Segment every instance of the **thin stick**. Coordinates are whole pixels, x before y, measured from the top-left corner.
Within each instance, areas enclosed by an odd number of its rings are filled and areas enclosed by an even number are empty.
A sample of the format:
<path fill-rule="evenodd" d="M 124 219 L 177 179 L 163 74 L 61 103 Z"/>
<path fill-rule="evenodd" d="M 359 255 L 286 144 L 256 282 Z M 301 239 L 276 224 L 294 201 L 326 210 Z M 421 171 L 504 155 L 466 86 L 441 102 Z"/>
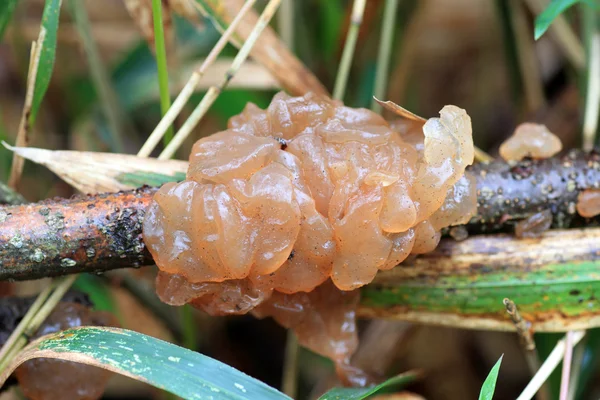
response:
<path fill-rule="evenodd" d="M 549 33 L 567 59 L 576 69 L 581 70 L 585 69 L 585 53 L 583 45 L 569 25 L 564 15 L 559 15 L 552 23 L 549 28 Z M 548 4 L 548 0 L 525 0 L 526 3 L 533 13 L 540 14 Z M 530 36 L 534 36 L 532 32 Z"/>
<path fill-rule="evenodd" d="M 564 360 L 563 361 L 563 365 L 561 377 L 560 394 L 559 400 L 566 400 L 568 399 L 571 368 L 572 361 L 573 347 L 573 331 L 569 331 L 566 335 Z"/>
<path fill-rule="evenodd" d="M 46 29 L 41 27 L 37 42 L 33 41 L 30 53 L 30 60 L 27 79 L 27 88 L 25 101 L 22 112 L 15 145 L 19 147 L 23 147 L 27 146 L 29 142 L 30 116 L 37 74 L 42 48 L 46 33 Z M 11 171 L 8 183 L 9 187 L 16 190 L 20 180 L 24 164 L 24 159 L 14 153 L 13 157 Z"/>
<path fill-rule="evenodd" d="M 583 145 L 584 149 L 591 150 L 594 146 L 596 139 L 596 133 L 598 126 L 598 121 L 600 109 L 600 31 L 596 31 L 592 36 L 590 43 L 590 61 L 588 74 L 587 91 L 585 113 L 583 128 Z"/>
<path fill-rule="evenodd" d="M 366 3 L 366 0 L 354 0 L 351 17 L 351 23 L 347 33 L 346 39 L 342 56 L 336 79 L 333 95 L 334 99 L 343 100 L 345 93 L 347 83 L 350 69 L 361 24 Z"/>
<path fill-rule="evenodd" d="M 242 8 L 218 41 L 200 67 L 192 73 L 190 78 L 172 105 L 143 145 L 137 155 L 141 157 L 148 157 L 162 138 L 167 130 L 172 124 L 194 92 L 195 88 L 207 69 L 215 60 L 229 41 L 230 36 L 234 33 L 237 26 L 249 10 L 251 10 L 256 0 L 247 0 Z"/>
<path fill-rule="evenodd" d="M 386 0 L 383 19 L 380 43 L 378 54 L 376 76 L 375 82 L 374 97 L 379 98 L 384 98 L 386 97 L 389 68 L 394 32 L 398 4 L 398 0 Z M 374 112 L 381 113 L 382 109 L 381 105 L 373 98 L 371 108 Z"/>
<path fill-rule="evenodd" d="M 69 0 L 70 9 L 73 16 L 76 28 L 81 38 L 81 42 L 88 61 L 91 77 L 98 94 L 100 101 L 100 105 L 107 120 L 110 131 L 111 142 L 113 151 L 121 153 L 124 149 L 123 140 L 125 133 L 123 118 L 118 102 L 118 97 L 115 92 L 108 73 L 101 59 L 98 49 L 91 32 L 90 24 L 85 7 L 85 2 L 78 0 Z"/>
<path fill-rule="evenodd" d="M 536 351 L 536 347 L 531 330 L 531 324 L 522 318 L 515 303 L 511 300 L 506 298 L 502 301 L 506 308 L 506 310 L 515 326 L 519 339 L 519 341 L 523 349 L 527 364 L 532 376 L 534 376 L 539 369 L 541 364 L 538 355 Z M 541 388 L 538 400 L 545 400 L 550 398 L 548 386 L 544 384 Z"/>
<path fill-rule="evenodd" d="M 535 394 L 562 360 L 565 353 L 565 340 L 564 338 L 557 343 L 557 344 L 546 360 L 544 362 L 536 374 L 529 383 L 517 399 L 518 400 L 531 400 Z M 585 335 L 585 331 L 578 331 L 574 332 L 573 331 L 572 344 L 574 347 Z"/>
<path fill-rule="evenodd" d="M 292 398 L 296 398 L 297 392 L 298 358 L 299 346 L 296 336 L 292 330 L 288 330 L 286 342 L 284 364 L 282 383 L 282 391 L 290 397 Z"/>
<path fill-rule="evenodd" d="M 212 86 L 200 102 L 169 144 L 158 157 L 160 159 L 167 159 L 171 158 L 208 110 L 220 93 L 228 84 L 242 64 L 247 58 L 252 48 L 262 32 L 268 25 L 275 12 L 276 12 L 281 0 L 271 0 L 264 10 L 246 41 L 234 59 L 230 67 L 226 72 L 223 80 L 219 86 Z"/>
<path fill-rule="evenodd" d="M 154 32 L 155 50 L 158 74 L 161 110 L 163 117 L 167 112 L 171 105 L 169 87 L 169 82 L 167 62 L 162 11 L 162 4 L 161 0 L 152 0 L 152 7 L 154 27 Z M 172 126 L 169 126 L 165 133 L 164 140 L 166 146 L 172 138 L 174 133 Z"/>
<path fill-rule="evenodd" d="M 293 51 L 294 45 L 294 0 L 282 0 L 277 17 L 278 26 L 279 34 L 282 40 L 291 51 Z"/>
<path fill-rule="evenodd" d="M 573 400 L 576 396 L 584 358 L 586 347 L 586 340 L 583 340 L 580 344 L 574 347 L 573 359 L 571 363 L 571 367 L 570 382 L 569 387 L 568 400 Z"/>
<path fill-rule="evenodd" d="M 514 324 L 521 343 L 524 349 L 528 353 L 535 352 L 536 347 L 531 332 L 529 323 L 523 319 L 518 310 L 516 304 L 511 300 L 506 298 L 502 301 L 506 308 L 507 313 L 509 314 Z M 538 366 L 539 368 L 539 360 L 537 360 Z M 536 368 L 534 372 L 538 369 Z"/>

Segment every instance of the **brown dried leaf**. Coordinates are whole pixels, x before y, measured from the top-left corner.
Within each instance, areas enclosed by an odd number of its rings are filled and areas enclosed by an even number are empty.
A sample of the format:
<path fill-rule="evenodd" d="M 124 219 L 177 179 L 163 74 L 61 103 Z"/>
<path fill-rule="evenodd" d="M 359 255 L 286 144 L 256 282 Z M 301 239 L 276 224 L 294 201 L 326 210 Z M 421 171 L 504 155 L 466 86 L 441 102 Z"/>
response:
<path fill-rule="evenodd" d="M 278 80 L 285 89 L 294 95 L 303 95 L 309 92 L 321 94 L 328 94 L 326 89 L 316 77 L 298 58 L 294 56 L 280 39 L 272 28 L 266 27 L 254 46 L 250 54 L 256 60 L 265 66 Z M 192 3 L 202 12 L 211 15 L 213 19 L 222 21 L 226 24 L 230 24 L 244 4 L 244 0 L 200 0 Z M 231 39 L 231 43 L 239 47 L 248 37 L 259 18 L 257 13 L 251 9 L 237 26 L 236 33 Z"/>
<path fill-rule="evenodd" d="M 373 96 L 375 101 L 387 110 L 403 118 L 404 118 L 425 123 L 428 120 L 415 114 L 409 111 L 395 103 L 391 101 L 382 101 Z"/>
<path fill-rule="evenodd" d="M 55 173 L 62 179 L 80 191 L 86 193 L 114 192 L 131 189 L 132 185 L 125 183 L 121 178 L 124 174 L 147 173 L 154 173 L 163 175 L 186 174 L 188 163 L 184 161 L 172 160 L 159 160 L 151 158 L 143 158 L 131 155 L 108 153 L 69 151 L 54 151 L 36 148 L 24 148 L 14 147 L 4 144 L 9 149 L 26 159 L 45 166 Z"/>

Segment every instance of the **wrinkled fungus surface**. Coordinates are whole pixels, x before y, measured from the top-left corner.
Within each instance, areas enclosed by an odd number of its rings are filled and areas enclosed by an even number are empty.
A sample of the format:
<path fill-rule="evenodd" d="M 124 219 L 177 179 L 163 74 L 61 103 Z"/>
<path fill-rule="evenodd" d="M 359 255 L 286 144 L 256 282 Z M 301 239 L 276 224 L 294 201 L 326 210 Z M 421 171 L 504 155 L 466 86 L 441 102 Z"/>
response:
<path fill-rule="evenodd" d="M 103 369 L 73 362 L 54 359 L 37 358 L 27 361 L 15 370 L 15 374 L 21 388 L 26 397 L 33 400 L 95 400 L 101 398 L 111 373 Z M 40 328 L 34 338 L 74 327 L 88 325 L 115 325 L 113 318 L 108 314 L 101 312 L 95 312 L 83 305 L 75 303 L 59 303 L 55 309 Z"/>
<path fill-rule="evenodd" d="M 530 157 L 536 159 L 543 159 L 551 157 L 558 153 L 562 150 L 562 141 L 548 129 L 545 125 L 532 123 L 523 123 L 517 127 L 513 135 L 504 142 L 500 147 L 499 151 L 502 158 L 507 161 L 520 161 L 526 157 Z"/>
<path fill-rule="evenodd" d="M 378 115 L 368 110 L 345 107 L 339 102 L 309 94 L 302 97 L 290 97 L 280 92 L 265 111 L 251 104 L 240 114 L 229 121 L 229 129 L 199 140 L 193 147 L 187 178 L 184 182 L 165 184 L 155 196 L 144 220 L 144 239 L 160 270 L 156 291 L 163 301 L 175 305 L 190 303 L 214 315 L 253 313 L 262 317 L 270 316 L 297 332 L 300 343 L 335 360 L 340 371 L 347 371 L 349 357 L 356 347 L 354 316 L 355 294 L 345 293 L 371 282 L 378 271 L 393 268 L 409 256 L 434 250 L 439 241 L 441 228 L 467 222 L 476 210 L 475 181 L 464 170 L 474 160 L 470 118 L 463 109 L 452 106 L 443 107 L 439 116 L 422 123 L 405 124 L 396 130 Z"/>

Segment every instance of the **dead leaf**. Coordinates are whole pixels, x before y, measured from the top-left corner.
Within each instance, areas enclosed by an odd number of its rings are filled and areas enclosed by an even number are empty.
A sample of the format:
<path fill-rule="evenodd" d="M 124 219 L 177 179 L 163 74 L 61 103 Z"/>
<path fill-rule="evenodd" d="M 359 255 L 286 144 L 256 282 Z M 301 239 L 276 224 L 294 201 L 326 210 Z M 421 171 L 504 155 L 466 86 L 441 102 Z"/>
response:
<path fill-rule="evenodd" d="M 75 188 L 84 193 L 90 193 L 113 192 L 132 189 L 132 185 L 125 183 L 121 178 L 124 174 L 147 173 L 152 173 L 169 176 L 186 173 L 188 165 L 186 161 L 170 160 L 160 160 L 153 158 L 146 158 L 122 154 L 89 152 L 71 151 L 54 151 L 36 148 L 25 148 L 13 147 L 4 143 L 5 147 L 26 159 L 45 166 Z"/>

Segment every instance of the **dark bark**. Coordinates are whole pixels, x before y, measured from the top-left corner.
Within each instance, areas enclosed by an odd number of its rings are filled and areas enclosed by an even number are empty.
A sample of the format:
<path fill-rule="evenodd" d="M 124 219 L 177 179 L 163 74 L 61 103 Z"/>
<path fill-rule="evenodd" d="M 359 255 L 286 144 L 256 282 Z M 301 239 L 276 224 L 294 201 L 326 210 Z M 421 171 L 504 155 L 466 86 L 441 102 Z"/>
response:
<path fill-rule="evenodd" d="M 593 188 L 600 188 L 600 155 L 596 152 L 584 153 L 574 149 L 563 156 L 542 160 L 526 160 L 511 164 L 500 161 L 473 165 L 470 170 L 477 178 L 478 214 L 470 221 L 469 230 L 473 232 L 494 232 L 511 229 L 515 222 L 539 212 L 549 209 L 553 215 L 552 228 L 563 228 L 597 225 L 598 219 L 585 219 L 579 216 L 576 211 L 577 197 L 582 190 Z"/>
<path fill-rule="evenodd" d="M 142 223 L 145 211 L 156 188 L 144 188 L 142 189 L 112 194 L 76 197 L 71 199 L 56 199 L 34 204 L 0 208 L 0 280 L 25 280 L 56 276 L 80 272 L 101 272 L 116 268 L 135 267 L 151 264 L 152 260 L 144 245 L 142 238 Z"/>
<path fill-rule="evenodd" d="M 122 193 L 78 197 L 67 200 L 58 199 L 30 205 L 0 208 L 0 280 L 24 280 L 82 272 L 102 272 L 117 268 L 136 267 L 154 263 L 142 240 L 142 224 L 145 211 L 156 188 L 146 188 Z M 478 213 L 467 226 L 470 232 L 487 232 L 512 229 L 514 222 L 549 208 L 554 215 L 553 228 L 597 225 L 598 219 L 583 219 L 577 215 L 575 207 L 579 193 L 585 189 L 600 188 L 600 155 L 595 152 L 587 154 L 575 151 L 564 156 L 543 160 L 527 160 L 512 164 L 496 161 L 489 164 L 478 164 L 469 169 L 477 178 L 478 200 Z M 440 246 L 448 258 L 464 244 L 449 239 Z M 488 237 L 492 247 L 494 238 Z"/>

